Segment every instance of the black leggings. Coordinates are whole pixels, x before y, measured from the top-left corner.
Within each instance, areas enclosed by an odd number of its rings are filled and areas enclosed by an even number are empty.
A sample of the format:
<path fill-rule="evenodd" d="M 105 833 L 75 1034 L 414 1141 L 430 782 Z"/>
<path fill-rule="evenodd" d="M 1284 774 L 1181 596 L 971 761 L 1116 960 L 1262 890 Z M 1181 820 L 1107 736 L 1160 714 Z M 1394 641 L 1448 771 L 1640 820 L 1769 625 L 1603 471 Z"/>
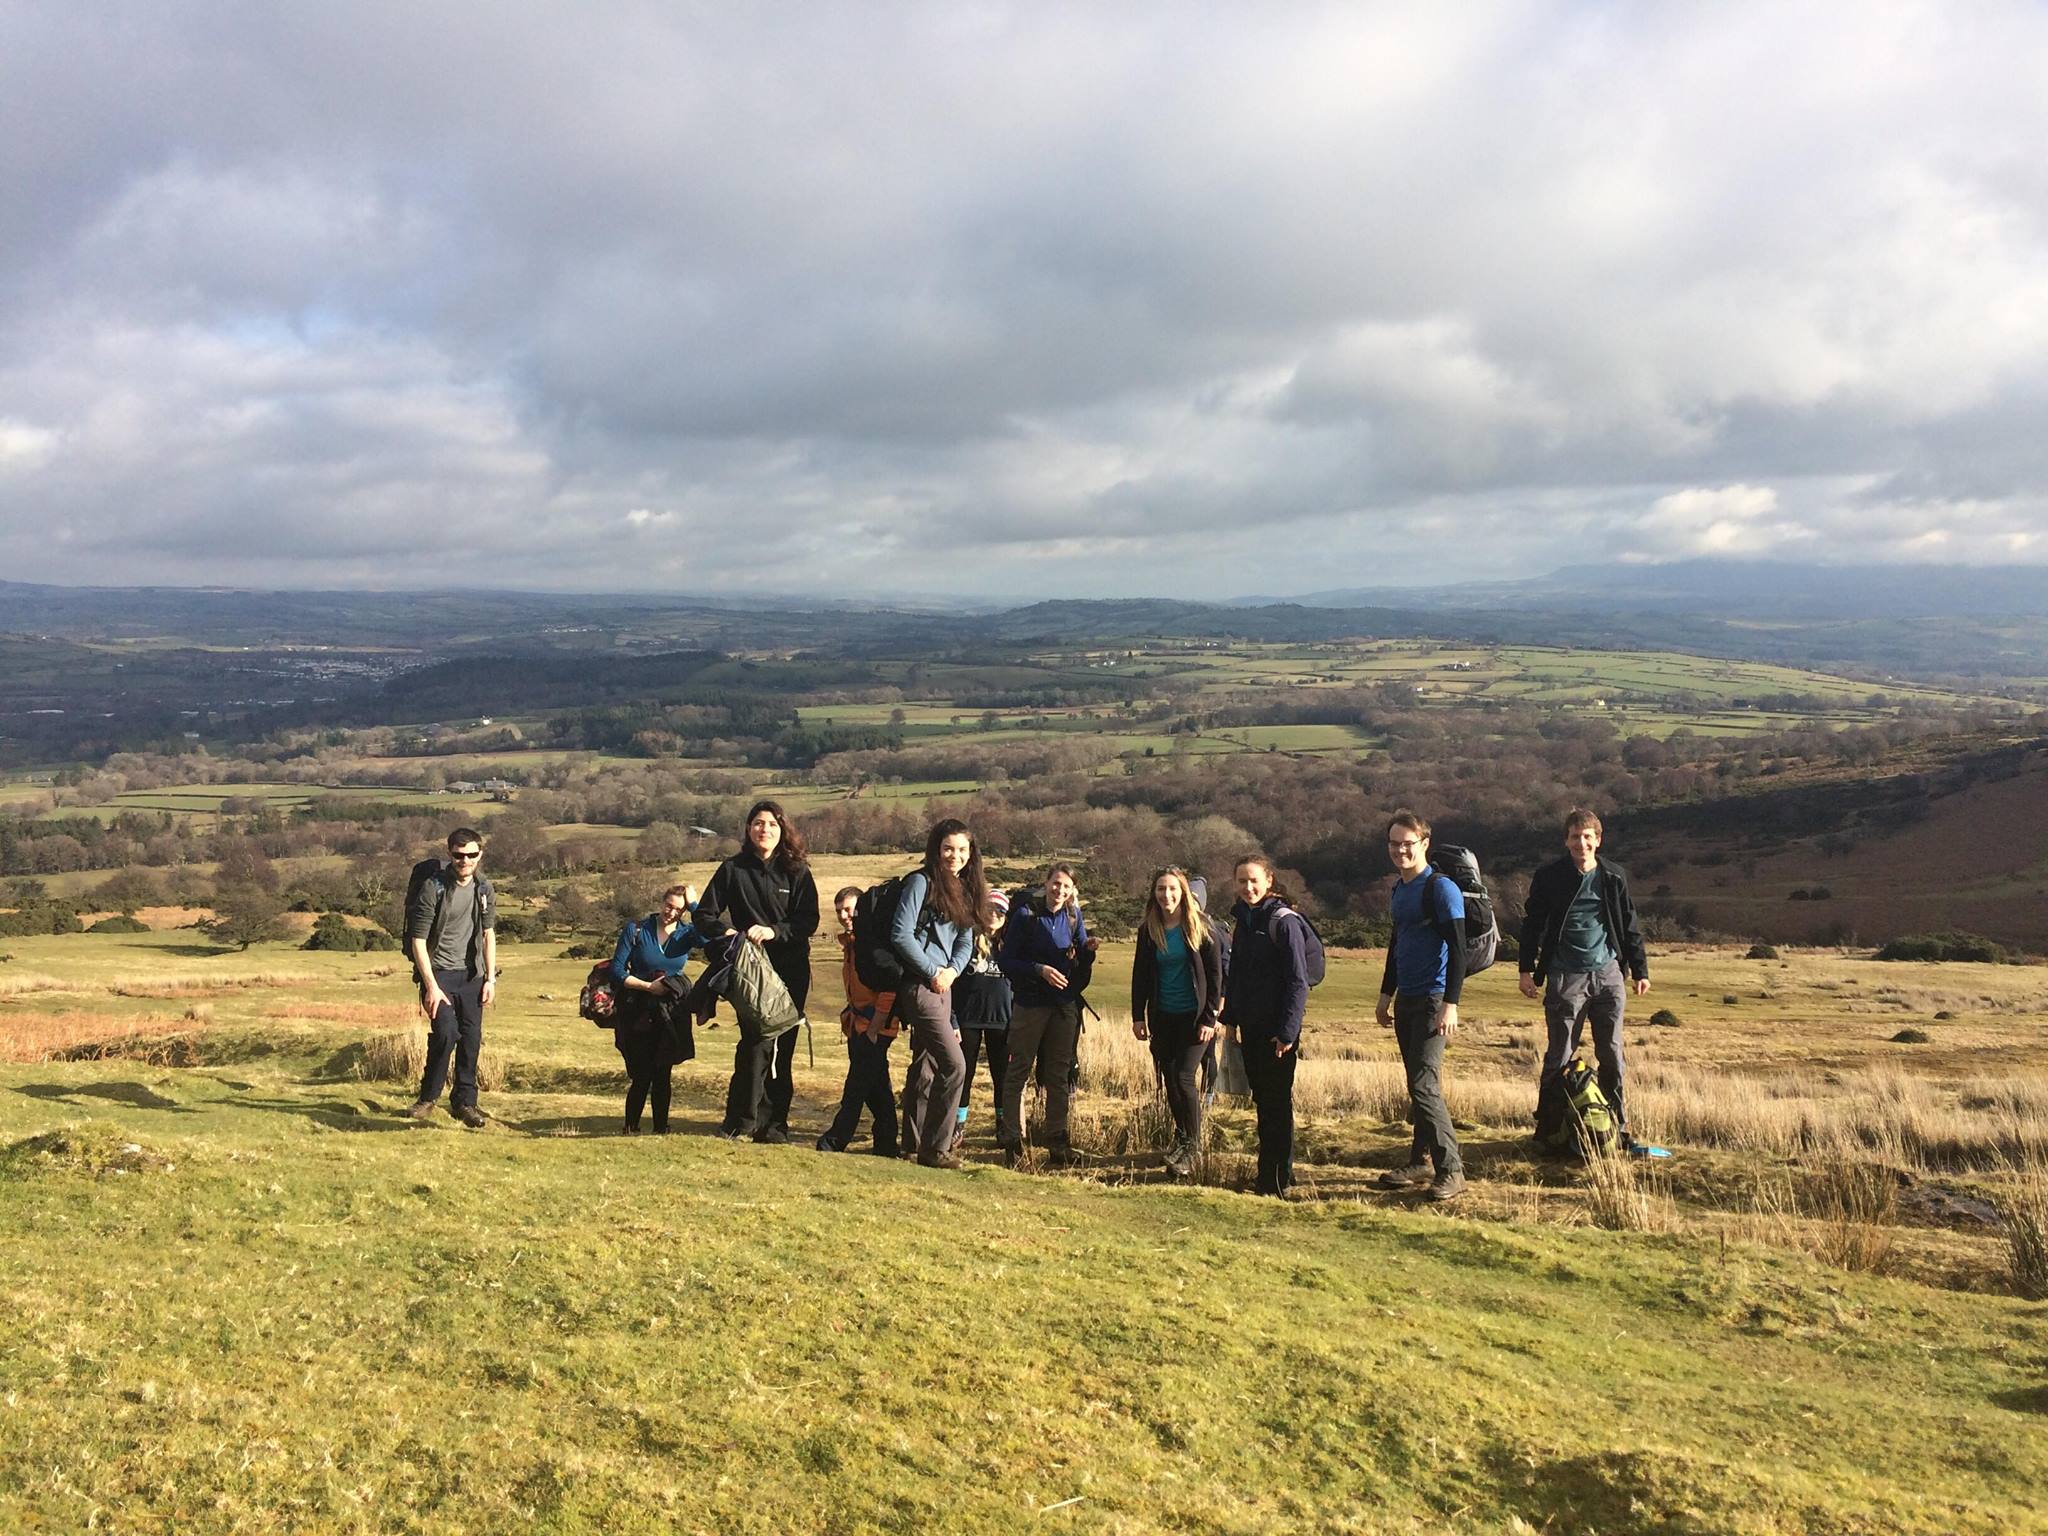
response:
<path fill-rule="evenodd" d="M 1209 1043 L 1201 1039 L 1194 1012 L 1172 1014 L 1155 1011 L 1150 1019 L 1150 1043 L 1156 1071 L 1164 1083 L 1165 1094 L 1178 1136 L 1199 1147 L 1201 1128 L 1201 1097 L 1197 1079 Z"/>
<path fill-rule="evenodd" d="M 984 1037 L 987 1037 L 986 1056 L 994 1099 L 1000 1107 L 1008 1049 L 1006 1031 L 965 1027 L 960 1031 L 966 1071 L 959 1107 L 967 1108 L 976 1067 L 984 1052 Z"/>
<path fill-rule="evenodd" d="M 618 1028 L 614 1041 L 622 1056 L 629 1079 L 624 1116 L 626 1127 L 638 1129 L 643 1106 L 652 1099 L 653 1128 L 656 1133 L 668 1132 L 673 1068 L 676 1062 L 672 1031 L 660 1022 L 638 1029 Z"/>

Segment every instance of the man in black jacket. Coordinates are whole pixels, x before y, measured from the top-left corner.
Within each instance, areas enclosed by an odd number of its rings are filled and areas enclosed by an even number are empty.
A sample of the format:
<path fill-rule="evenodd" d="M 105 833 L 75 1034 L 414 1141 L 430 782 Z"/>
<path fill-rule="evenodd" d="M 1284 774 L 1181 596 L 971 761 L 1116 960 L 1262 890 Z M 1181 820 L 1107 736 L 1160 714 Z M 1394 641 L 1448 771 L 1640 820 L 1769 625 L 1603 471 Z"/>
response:
<path fill-rule="evenodd" d="M 1599 856 L 1603 825 L 1591 810 L 1573 809 L 1565 821 L 1566 856 L 1539 868 L 1532 878 L 1519 944 L 1520 990 L 1528 998 L 1542 997 L 1549 1031 L 1539 1092 L 1539 1125 L 1545 1122 L 1546 1096 L 1560 1092 L 1560 1074 L 1576 1053 L 1585 1024 L 1591 1022 L 1601 1092 L 1607 1097 L 1624 1147 L 1630 1147 L 1623 1088 L 1624 965 L 1638 997 L 1649 992 L 1647 961 L 1624 869 Z"/>

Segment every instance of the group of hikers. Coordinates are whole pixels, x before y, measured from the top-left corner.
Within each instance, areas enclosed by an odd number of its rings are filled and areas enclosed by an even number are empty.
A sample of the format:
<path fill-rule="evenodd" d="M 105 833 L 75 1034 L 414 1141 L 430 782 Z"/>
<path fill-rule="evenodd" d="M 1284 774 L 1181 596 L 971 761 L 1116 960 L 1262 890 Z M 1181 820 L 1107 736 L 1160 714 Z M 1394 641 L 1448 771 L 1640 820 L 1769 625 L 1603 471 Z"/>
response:
<path fill-rule="evenodd" d="M 849 885 L 835 895 L 848 1069 L 838 1111 L 814 1144 L 822 1152 L 851 1150 L 864 1112 L 870 1119 L 872 1153 L 957 1169 L 976 1066 L 987 1061 L 998 1149 L 1013 1166 L 1025 1151 L 1027 1083 L 1045 1094 L 1038 1144 L 1054 1167 L 1072 1162 L 1070 1115 L 1086 999 L 1097 955 L 1069 864 L 1052 863 L 1038 887 L 1012 893 L 991 887 L 971 828 L 949 818 L 931 827 L 918 868 L 872 889 Z M 1220 1057 L 1241 1069 L 1257 1114 L 1257 1193 L 1283 1195 L 1293 1182 L 1294 1083 L 1309 992 L 1323 975 L 1322 941 L 1279 885 L 1272 861 L 1254 852 L 1237 860 L 1227 922 L 1209 915 L 1203 881 L 1171 866 L 1152 878 L 1129 977 L 1132 1031 L 1148 1044 L 1174 1130 L 1165 1168 L 1191 1174 Z M 627 1073 L 624 1132 L 637 1135 L 649 1105 L 655 1134 L 668 1132 L 673 1066 L 695 1055 L 692 1026 L 745 947 L 755 945 L 799 1018 L 811 993 L 811 942 L 821 923 L 820 897 L 799 830 L 778 802 L 763 799 L 749 809 L 739 846 L 701 890 L 673 884 L 648 916 L 625 925 L 610 963 L 609 1025 Z M 1623 1147 L 1633 1149 L 1624 1108 L 1622 1027 L 1628 991 L 1648 992 L 1647 960 L 1624 870 L 1600 855 L 1602 824 L 1593 812 L 1574 809 L 1565 821 L 1565 854 L 1534 873 L 1519 939 L 1520 991 L 1544 1004 L 1548 1032 L 1539 1093 L 1539 1125 L 1590 1025 L 1599 1083 Z M 1432 865 L 1428 821 L 1404 809 L 1388 820 L 1392 931 L 1375 1015 L 1399 1042 L 1415 1127 L 1407 1164 L 1380 1176 L 1381 1186 L 1447 1202 L 1464 1192 L 1466 1175 L 1441 1080 L 1467 970 L 1466 900 L 1460 885 Z M 448 860 L 422 863 L 408 891 L 405 934 L 430 1032 L 414 1117 L 431 1116 L 452 1071 L 449 1112 L 471 1128 L 484 1124 L 475 1089 L 483 1011 L 493 1000 L 496 910 L 478 831 L 464 826 L 447 837 Z M 742 1023 L 719 1136 L 787 1143 L 797 1030 L 751 1031 Z M 899 1098 L 888 1063 L 892 1044 L 907 1029 L 911 1057 Z M 688 984 L 687 963 L 698 951 L 725 957 Z"/>

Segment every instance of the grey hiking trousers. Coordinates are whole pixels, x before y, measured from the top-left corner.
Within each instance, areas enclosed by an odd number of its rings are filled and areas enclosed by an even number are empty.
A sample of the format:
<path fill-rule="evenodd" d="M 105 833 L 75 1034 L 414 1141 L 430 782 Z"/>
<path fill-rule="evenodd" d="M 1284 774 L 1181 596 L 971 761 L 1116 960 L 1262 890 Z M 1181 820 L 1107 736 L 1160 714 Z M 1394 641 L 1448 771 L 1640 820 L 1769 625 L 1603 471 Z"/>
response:
<path fill-rule="evenodd" d="M 1586 1025 L 1591 1024 L 1599 1085 L 1611 1108 L 1617 1130 L 1626 1136 L 1628 1124 L 1623 1095 L 1623 1029 L 1628 983 L 1618 960 L 1613 960 L 1597 972 L 1551 972 L 1546 979 L 1543 1001 L 1549 1033 L 1541 1073 L 1546 1082 L 1556 1077 L 1578 1052 Z"/>

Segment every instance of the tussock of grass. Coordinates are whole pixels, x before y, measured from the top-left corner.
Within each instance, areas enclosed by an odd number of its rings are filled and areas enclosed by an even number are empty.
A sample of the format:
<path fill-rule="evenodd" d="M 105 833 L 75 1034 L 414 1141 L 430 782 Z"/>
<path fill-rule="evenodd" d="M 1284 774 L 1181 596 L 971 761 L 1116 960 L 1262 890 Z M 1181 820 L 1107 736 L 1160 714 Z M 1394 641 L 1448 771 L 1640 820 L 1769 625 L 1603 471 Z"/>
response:
<path fill-rule="evenodd" d="M 343 1063 L 343 1070 L 362 1080 L 416 1084 L 422 1079 L 426 1062 L 427 1033 L 423 1023 L 419 1027 L 371 1035 L 361 1042 L 359 1053 Z M 503 1092 L 507 1086 L 505 1067 L 501 1054 L 494 1050 L 487 1035 L 477 1066 L 478 1089 L 483 1093 Z"/>
<path fill-rule="evenodd" d="M 1660 1173 L 1617 1146 L 1606 1147 L 1590 1143 L 1583 1145 L 1585 1182 L 1588 1211 L 1593 1224 L 1606 1230 L 1634 1232 L 1667 1231 L 1679 1225 L 1675 1205 Z"/>
<path fill-rule="evenodd" d="M 175 1167 L 174 1162 L 117 1127 L 93 1121 L 28 1136 L 0 1149 L 0 1173 L 20 1179 L 40 1174 L 69 1173 L 95 1177 L 169 1171 Z"/>
<path fill-rule="evenodd" d="M 1998 1203 L 2007 1250 L 2007 1275 L 2013 1290 L 2020 1296 L 2035 1300 L 2048 1299 L 2048 1162 L 2034 1161 L 2022 1170 Z"/>

